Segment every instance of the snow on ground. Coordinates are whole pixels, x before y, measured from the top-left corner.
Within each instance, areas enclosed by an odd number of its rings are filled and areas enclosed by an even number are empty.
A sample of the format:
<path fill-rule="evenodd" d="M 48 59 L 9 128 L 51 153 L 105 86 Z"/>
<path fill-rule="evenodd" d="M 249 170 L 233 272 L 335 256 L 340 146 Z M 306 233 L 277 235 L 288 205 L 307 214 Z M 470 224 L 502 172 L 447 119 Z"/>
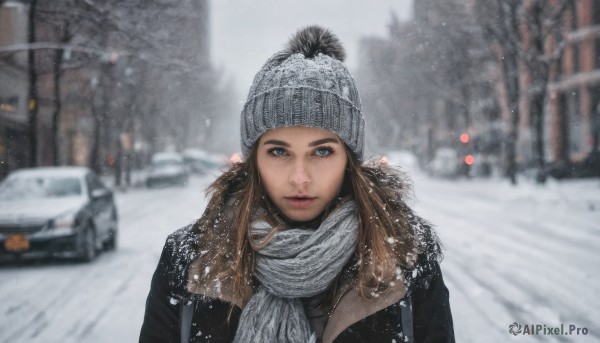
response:
<path fill-rule="evenodd" d="M 559 183 L 551 180 L 545 188 L 523 181 L 516 189 L 503 180 L 461 180 L 449 181 L 430 179 L 418 174 L 414 180 L 416 200 L 415 208 L 423 216 L 435 224 L 445 248 L 445 258 L 441 266 L 450 292 L 457 342 L 529 342 L 533 341 L 596 342 L 600 340 L 600 275 L 597 267 L 600 263 L 600 180 L 580 180 Z M 511 336 L 508 331 L 513 321 L 522 324 L 538 324 L 550 327 L 572 324 L 589 329 L 588 336 Z"/>
<path fill-rule="evenodd" d="M 410 204 L 423 216 L 435 224 L 445 247 L 445 258 L 441 266 L 450 292 L 457 342 L 594 342 L 600 340 L 600 277 L 597 266 L 600 262 L 600 182 L 596 180 L 561 182 L 552 182 L 542 189 L 526 182 L 515 188 L 500 180 L 438 180 L 418 174 L 414 177 L 415 200 Z M 138 189 L 117 193 L 121 232 L 119 249 L 115 252 L 105 253 L 90 265 L 63 261 L 12 263 L 0 263 L 0 342 L 137 342 L 150 280 L 166 237 L 172 231 L 192 221 L 200 215 L 206 203 L 203 192 L 212 176 L 193 180 L 187 188 Z M 521 324 L 538 324 L 552 326 L 573 324 L 590 330 L 587 336 L 512 336 L 507 330 L 514 321 Z"/>

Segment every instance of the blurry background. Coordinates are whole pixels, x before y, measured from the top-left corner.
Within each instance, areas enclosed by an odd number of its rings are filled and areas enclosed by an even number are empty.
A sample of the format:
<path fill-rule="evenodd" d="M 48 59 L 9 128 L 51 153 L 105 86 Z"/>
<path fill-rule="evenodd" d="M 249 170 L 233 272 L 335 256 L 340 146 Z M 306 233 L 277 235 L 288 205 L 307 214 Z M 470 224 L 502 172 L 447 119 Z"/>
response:
<path fill-rule="evenodd" d="M 141 324 L 145 297 L 164 240 L 170 232 L 200 216 L 205 205 L 203 190 L 239 149 L 239 114 L 254 75 L 269 56 L 280 49 L 298 28 L 315 23 L 329 28 L 343 40 L 348 52 L 347 64 L 358 83 L 367 123 L 367 149 L 370 156 L 383 156 L 410 174 L 415 186 L 413 207 L 437 226 L 447 252 L 442 267 L 450 291 L 458 342 L 506 341 L 510 323 L 586 326 L 589 335 L 520 337 L 525 341 L 597 341 L 600 337 L 599 319 L 600 197 L 600 3 L 592 0 L 454 0 L 300 1 L 46 0 L 0 1 L 0 179 L 21 168 L 72 166 L 90 167 L 114 192 L 120 227 L 119 249 L 84 265 L 49 259 L 27 260 L 19 253 L 0 265 L 0 342 L 64 341 L 75 342 L 135 341 Z M 186 188 L 152 187 L 154 178 L 166 177 L 157 164 L 184 162 L 188 165 L 177 176 Z M 4 239 L 2 215 L 15 217 L 15 205 L 0 199 L 0 239 Z"/>
<path fill-rule="evenodd" d="M 2 1 L 0 63 L 0 176 L 20 167 L 47 165 L 90 165 L 97 173 L 112 173 L 120 186 L 122 172 L 145 167 L 153 153 L 164 150 L 179 151 L 189 147 L 231 154 L 238 150 L 238 115 L 255 72 L 300 27 L 316 23 L 329 27 L 345 42 L 349 55 L 347 63 L 358 81 L 369 123 L 369 146 L 372 156 L 396 149 L 409 150 L 417 156 L 420 165 L 431 172 L 479 176 L 506 176 L 515 183 L 516 173 L 523 172 L 543 183 L 547 176 L 564 177 L 598 176 L 600 165 L 598 149 L 600 126 L 598 72 L 600 66 L 595 26 L 600 20 L 600 10 L 589 0 L 495 2 L 490 0 L 470 1 L 378 1 L 374 3 L 333 1 L 326 3 L 258 0 L 236 3 L 232 1 L 136 2 L 77 0 L 33 1 Z M 446 170 L 438 170 L 443 159 L 459 160 Z"/>
<path fill-rule="evenodd" d="M 388 26 L 394 16 L 406 21 L 412 14 L 412 0 L 381 0 L 376 2 L 335 0 L 326 2 L 311 0 L 301 2 L 287 1 L 277 4 L 270 0 L 238 2 L 240 1 L 225 0 L 211 2 L 211 54 L 216 67 L 225 69 L 227 74 L 235 79 L 240 101 L 244 100 L 254 75 L 271 55 L 284 47 L 288 40 L 299 28 L 313 24 L 317 24 L 329 28 L 341 39 L 347 51 L 346 63 L 351 70 L 355 70 L 359 65 L 361 39 L 370 36 L 384 37 L 388 35 Z"/>

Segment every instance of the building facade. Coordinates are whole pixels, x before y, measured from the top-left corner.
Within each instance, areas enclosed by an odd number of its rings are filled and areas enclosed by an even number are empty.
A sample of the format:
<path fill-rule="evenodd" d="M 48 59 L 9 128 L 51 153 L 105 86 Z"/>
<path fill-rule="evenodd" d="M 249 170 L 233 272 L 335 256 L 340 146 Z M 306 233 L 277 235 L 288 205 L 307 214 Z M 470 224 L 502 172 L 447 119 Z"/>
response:
<path fill-rule="evenodd" d="M 110 172 L 123 148 L 119 142 L 125 136 L 133 140 L 133 146 L 158 142 L 156 150 L 169 144 L 162 137 L 193 137 L 195 121 L 188 119 L 200 114 L 201 95 L 213 86 L 208 47 L 208 1 L 156 1 L 126 7 L 123 2 L 114 4 L 78 2 L 76 8 L 71 8 L 73 3 L 59 2 L 0 1 L 0 179 L 13 169 L 31 166 L 66 165 L 90 165 L 99 171 Z M 29 158 L 31 139 L 35 138 L 36 156 Z M 29 27 L 34 27 L 34 45 L 29 45 Z M 29 51 L 33 51 L 33 72 L 29 72 Z M 35 84 L 36 101 L 30 101 L 30 89 Z M 36 135 L 31 137 L 30 126 L 35 120 Z M 31 105 L 35 105 L 37 116 L 32 116 Z M 151 131 L 146 128 L 154 130 L 144 136 L 140 131 Z M 166 131 L 174 126 L 178 132 Z M 30 82 L 31 76 L 35 76 L 35 83 Z M 36 18 L 30 23 L 30 17 Z"/>
<path fill-rule="evenodd" d="M 28 114 L 28 100 L 27 57 L 26 52 L 0 52 L 0 178 L 13 169 L 25 166 L 29 163 L 25 155 L 28 144 L 27 126 Z M 0 47 L 27 43 L 27 6 L 17 2 L 5 2 L 0 7 Z"/>
<path fill-rule="evenodd" d="M 550 160 L 555 161 L 579 161 L 586 158 L 593 151 L 597 152 L 599 147 L 600 117 L 600 2 L 591 0 L 576 0 L 570 8 L 565 27 L 567 43 L 559 75 L 551 85 L 549 133 L 550 143 Z"/>

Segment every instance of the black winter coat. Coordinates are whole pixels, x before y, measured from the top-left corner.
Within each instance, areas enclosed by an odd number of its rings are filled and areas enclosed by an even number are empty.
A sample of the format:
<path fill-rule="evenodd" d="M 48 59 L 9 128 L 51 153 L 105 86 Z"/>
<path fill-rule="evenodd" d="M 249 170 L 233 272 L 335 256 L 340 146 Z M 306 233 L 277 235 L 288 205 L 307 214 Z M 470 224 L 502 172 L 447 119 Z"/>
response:
<path fill-rule="evenodd" d="M 230 304 L 218 299 L 188 292 L 186 287 L 189 267 L 195 257 L 189 246 L 196 238 L 191 225 L 179 230 L 169 236 L 165 245 L 157 268 L 152 278 L 151 287 L 147 300 L 144 321 L 141 329 L 140 342 L 180 342 L 180 334 L 181 302 L 192 303 L 194 309 L 189 342 L 231 342 L 234 338 L 241 310 L 236 306 L 229 321 L 228 316 Z M 444 283 L 438 261 L 419 255 L 418 273 L 409 273 L 408 279 L 413 276 L 410 287 L 404 298 L 346 327 L 340 334 L 335 337 L 334 342 L 404 342 L 402 326 L 402 307 L 409 299 L 412 303 L 413 338 L 415 342 L 454 342 L 453 322 L 449 302 L 449 293 Z M 425 237 L 432 240 L 429 225 L 420 221 L 421 226 L 426 225 Z"/>

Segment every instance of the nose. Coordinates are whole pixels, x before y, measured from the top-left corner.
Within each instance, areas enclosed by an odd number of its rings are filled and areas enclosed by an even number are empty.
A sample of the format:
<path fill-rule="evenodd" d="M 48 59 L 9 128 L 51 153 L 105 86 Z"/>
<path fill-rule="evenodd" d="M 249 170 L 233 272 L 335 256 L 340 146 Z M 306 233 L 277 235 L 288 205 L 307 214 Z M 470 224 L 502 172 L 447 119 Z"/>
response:
<path fill-rule="evenodd" d="M 304 162 L 302 159 L 297 159 L 293 165 L 291 173 L 289 178 L 289 182 L 297 186 L 302 185 L 306 185 L 311 182 L 311 178 Z"/>

